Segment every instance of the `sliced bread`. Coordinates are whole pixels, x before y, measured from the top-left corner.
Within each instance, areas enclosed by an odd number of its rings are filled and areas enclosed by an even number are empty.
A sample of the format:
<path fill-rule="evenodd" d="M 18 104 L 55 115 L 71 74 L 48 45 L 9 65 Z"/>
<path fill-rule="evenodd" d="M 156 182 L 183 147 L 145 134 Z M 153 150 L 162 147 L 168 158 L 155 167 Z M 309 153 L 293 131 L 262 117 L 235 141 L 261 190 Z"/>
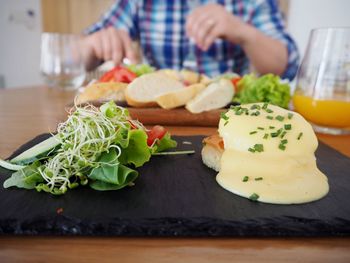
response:
<path fill-rule="evenodd" d="M 164 69 L 157 71 L 167 75 L 172 78 L 177 80 L 180 81 L 186 85 L 191 85 L 199 83 L 208 84 L 211 80 L 209 77 L 203 74 L 200 74 L 191 70 L 183 69 L 180 71 L 175 70 L 171 69 Z"/>
<path fill-rule="evenodd" d="M 120 101 L 125 101 L 125 90 L 128 84 L 119 82 L 114 82 L 98 83 L 98 82 L 90 85 L 84 88 L 84 90 L 78 95 L 77 99 L 77 103 L 80 104 L 85 103 L 91 101 L 105 101 L 109 100 Z"/>
<path fill-rule="evenodd" d="M 231 102 L 234 94 L 234 88 L 230 80 L 225 79 L 221 79 L 208 85 L 205 89 L 200 92 L 191 100 L 186 104 L 186 109 L 193 113 L 198 113 L 215 109 L 218 109 L 224 107 Z"/>
<path fill-rule="evenodd" d="M 184 88 L 173 91 L 170 92 L 162 95 L 156 98 L 156 103 L 157 101 L 158 105 L 165 109 L 172 109 L 178 107 L 183 106 L 189 101 L 196 96 L 197 92 L 198 93 L 206 87 L 207 86 L 201 83 L 197 83 Z"/>
<path fill-rule="evenodd" d="M 203 163 L 210 168 L 211 168 L 218 172 L 220 171 L 220 167 L 221 157 L 223 153 L 224 149 L 224 146 L 222 138 L 217 134 L 218 135 L 213 135 L 209 137 L 206 137 L 203 141 L 203 147 L 201 153 Z"/>
<path fill-rule="evenodd" d="M 137 78 L 128 85 L 126 89 L 125 94 L 126 100 L 129 105 L 136 107 L 148 107 L 157 105 L 156 98 L 164 94 L 181 89 L 184 87 L 182 83 L 170 77 L 163 73 L 156 72 L 143 75 Z"/>

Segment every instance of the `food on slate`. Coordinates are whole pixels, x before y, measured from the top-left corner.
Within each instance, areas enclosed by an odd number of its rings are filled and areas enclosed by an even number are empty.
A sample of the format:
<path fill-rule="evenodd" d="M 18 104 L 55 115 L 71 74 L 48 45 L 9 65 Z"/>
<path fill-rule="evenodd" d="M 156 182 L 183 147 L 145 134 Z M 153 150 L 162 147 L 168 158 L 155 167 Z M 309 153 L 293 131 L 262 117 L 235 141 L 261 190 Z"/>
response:
<path fill-rule="evenodd" d="M 259 102 L 267 102 L 279 106 L 283 108 L 287 108 L 291 97 L 290 92 L 290 88 L 289 84 L 281 82 L 280 77 L 272 74 L 269 74 L 258 77 L 252 74 L 242 76 L 242 79 L 235 79 L 238 81 L 236 86 L 237 92 L 234 98 L 234 101 L 243 104 Z"/>
<path fill-rule="evenodd" d="M 221 116 L 219 127 L 219 133 L 221 137 L 213 136 L 205 140 L 202 155 L 203 163 L 219 172 L 216 178 L 217 182 L 225 189 L 243 197 L 256 201 L 279 204 L 290 204 L 311 202 L 320 199 L 328 193 L 329 189 L 327 177 L 316 167 L 315 150 L 319 144 L 310 124 L 299 114 L 265 103 L 258 103 L 231 107 L 228 111 Z"/>
<path fill-rule="evenodd" d="M 69 189 L 82 185 L 88 185 L 93 189 L 102 191 L 109 190 L 117 190 L 133 184 L 139 173 L 134 168 L 139 167 L 150 160 L 151 156 L 167 149 L 175 147 L 176 143 L 162 127 L 156 126 L 150 131 L 145 129 L 142 124 L 130 118 L 127 110 L 114 104 L 113 102 L 103 104 L 99 109 L 89 104 L 83 107 L 77 107 L 71 112 L 66 121 L 58 125 L 57 134 L 38 144 L 9 161 L 0 161 L 0 166 L 15 171 L 4 183 L 5 188 L 13 186 L 47 192 L 58 195 L 63 194 Z"/>

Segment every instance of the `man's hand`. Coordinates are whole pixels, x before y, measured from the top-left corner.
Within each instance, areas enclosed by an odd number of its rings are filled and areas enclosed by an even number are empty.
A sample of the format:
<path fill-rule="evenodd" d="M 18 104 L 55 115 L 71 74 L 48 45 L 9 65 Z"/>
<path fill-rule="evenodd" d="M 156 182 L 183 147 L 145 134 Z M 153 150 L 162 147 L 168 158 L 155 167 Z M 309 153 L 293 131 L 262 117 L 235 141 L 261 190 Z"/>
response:
<path fill-rule="evenodd" d="M 209 48 L 217 38 L 224 38 L 233 43 L 241 44 L 244 39 L 244 29 L 246 26 L 246 24 L 232 14 L 227 11 L 224 7 L 218 4 L 209 4 L 197 8 L 187 17 L 186 26 L 186 33 L 189 38 L 193 39 L 196 44 L 204 51 L 208 50 Z"/>
<path fill-rule="evenodd" d="M 103 60 L 105 61 L 112 60 L 116 65 L 120 64 L 125 57 L 129 59 L 132 63 L 136 63 L 137 56 L 135 51 L 133 47 L 132 41 L 127 32 L 123 30 L 118 30 L 112 27 L 108 27 L 90 35 L 85 37 L 84 42 L 84 51 L 87 65 L 92 64 L 94 60 Z"/>

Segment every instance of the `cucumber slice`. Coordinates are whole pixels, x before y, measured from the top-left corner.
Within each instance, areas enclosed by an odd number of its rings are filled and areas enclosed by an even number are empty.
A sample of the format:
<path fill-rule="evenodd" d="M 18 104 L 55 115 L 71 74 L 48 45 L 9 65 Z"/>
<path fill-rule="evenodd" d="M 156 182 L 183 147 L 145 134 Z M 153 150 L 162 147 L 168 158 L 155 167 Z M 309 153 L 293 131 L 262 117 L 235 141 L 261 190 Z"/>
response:
<path fill-rule="evenodd" d="M 8 170 L 17 171 L 23 169 L 25 166 L 13 164 L 4 160 L 0 159 L 0 167 L 2 167 Z"/>
<path fill-rule="evenodd" d="M 44 156 L 49 152 L 59 145 L 60 145 L 59 139 L 55 137 L 57 136 L 52 136 L 27 150 L 10 160 L 11 163 L 20 164 L 20 165 L 24 164 L 28 164 Z"/>

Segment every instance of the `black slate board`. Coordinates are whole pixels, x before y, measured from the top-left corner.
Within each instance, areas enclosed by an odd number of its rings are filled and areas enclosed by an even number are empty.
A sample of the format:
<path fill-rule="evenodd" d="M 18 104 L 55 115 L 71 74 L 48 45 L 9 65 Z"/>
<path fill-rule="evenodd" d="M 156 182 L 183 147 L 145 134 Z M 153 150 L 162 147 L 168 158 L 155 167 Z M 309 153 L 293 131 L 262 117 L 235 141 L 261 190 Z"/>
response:
<path fill-rule="evenodd" d="M 139 170 L 141 175 L 137 180 L 134 187 L 108 192 L 100 192 L 84 187 L 70 191 L 63 196 L 55 196 L 30 190 L 0 188 L 0 233 L 20 235 L 94 235 L 137 236 L 314 236 L 350 236 L 350 159 L 321 143 L 317 152 L 319 168 L 329 176 L 330 192 L 323 200 L 301 205 L 273 205 L 253 202 L 230 193 L 220 187 L 215 180 L 216 173 L 202 164 L 200 154 L 202 137 L 176 137 L 181 149 L 196 149 L 196 154 L 188 156 L 156 156 Z M 48 135 L 42 135 L 29 142 L 14 153 L 15 155 L 37 142 L 43 140 Z M 11 174 L 7 171 L 0 168 L 0 184 Z M 184 141 L 192 141 L 192 145 L 181 144 Z M 56 213 L 59 208 L 63 209 L 62 213 Z"/>

